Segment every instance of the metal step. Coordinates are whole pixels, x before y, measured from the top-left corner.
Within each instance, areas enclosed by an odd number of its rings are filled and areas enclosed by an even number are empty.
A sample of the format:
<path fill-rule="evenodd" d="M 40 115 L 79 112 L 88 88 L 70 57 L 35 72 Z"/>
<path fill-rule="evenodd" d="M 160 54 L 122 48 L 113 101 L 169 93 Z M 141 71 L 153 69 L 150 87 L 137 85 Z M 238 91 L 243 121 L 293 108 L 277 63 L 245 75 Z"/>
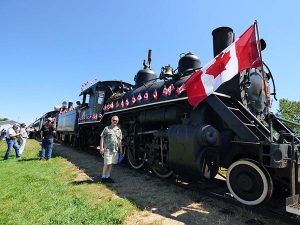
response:
<path fill-rule="evenodd" d="M 225 105 L 230 112 L 234 115 L 229 118 L 230 121 L 233 126 L 231 127 L 233 128 L 239 124 L 236 123 L 243 123 L 245 127 L 247 127 L 252 134 L 249 134 L 248 142 L 250 137 L 251 139 L 255 141 L 254 142 L 258 140 L 265 141 L 269 141 L 270 132 L 267 127 L 251 113 L 243 104 L 238 101 L 227 96 L 221 95 L 217 93 L 213 93 L 215 94 L 216 101 L 212 96 L 211 98 L 207 100 L 208 104 L 213 108 L 216 108 L 216 112 L 222 108 L 224 114 L 220 115 L 222 119 L 225 114 L 226 109 L 223 108 L 222 105 Z M 238 132 L 242 132 L 241 131 L 233 130 L 240 136 L 243 136 Z M 223 104 L 219 104 L 217 100 L 219 100 Z M 235 123 L 231 122 L 235 119 L 237 122 Z M 251 138 L 251 135 L 256 137 L 252 138 Z M 232 118 L 235 116 L 237 118 Z M 230 117 L 229 114 L 228 117 Z"/>
<path fill-rule="evenodd" d="M 234 111 L 241 111 L 237 108 L 231 107 L 227 107 L 231 110 Z"/>
<path fill-rule="evenodd" d="M 293 214 L 298 215 L 300 216 L 300 209 L 299 194 L 286 198 L 286 211 Z"/>

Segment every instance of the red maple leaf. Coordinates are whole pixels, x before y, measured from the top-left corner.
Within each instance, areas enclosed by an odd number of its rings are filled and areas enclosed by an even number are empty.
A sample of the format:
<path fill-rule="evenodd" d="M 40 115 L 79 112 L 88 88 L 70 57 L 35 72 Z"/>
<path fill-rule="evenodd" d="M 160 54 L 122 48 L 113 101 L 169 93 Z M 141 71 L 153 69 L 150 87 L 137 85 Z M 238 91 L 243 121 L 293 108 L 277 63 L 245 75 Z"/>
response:
<path fill-rule="evenodd" d="M 216 61 L 207 69 L 205 73 L 208 74 L 215 76 L 213 77 L 215 78 L 225 70 L 226 70 L 226 66 L 230 59 L 230 52 L 223 53 L 223 52 L 216 57 Z"/>

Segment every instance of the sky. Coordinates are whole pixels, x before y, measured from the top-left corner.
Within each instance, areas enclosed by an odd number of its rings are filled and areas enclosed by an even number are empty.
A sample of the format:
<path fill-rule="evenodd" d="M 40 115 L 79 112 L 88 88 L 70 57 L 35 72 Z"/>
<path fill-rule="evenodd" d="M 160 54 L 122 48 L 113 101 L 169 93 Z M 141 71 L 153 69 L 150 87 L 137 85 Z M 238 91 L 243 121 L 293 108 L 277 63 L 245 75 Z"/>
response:
<path fill-rule="evenodd" d="M 263 59 L 270 69 L 274 77 L 278 99 L 286 98 L 293 101 L 300 101 L 300 74 L 299 70 L 300 36 L 299 22 L 300 18 L 300 1 L 294 0 L 287 1 L 277 0 L 270 1 L 258 0 L 243 2 L 239 0 L 216 1 L 184 0 L 153 0 L 149 1 L 139 0 L 112 0 L 108 1 L 92 0 L 21 0 L 0 0 L 0 87 L 1 93 L 0 118 L 7 118 L 29 124 L 64 101 L 74 101 L 81 100 L 79 96 L 81 85 L 85 82 L 96 78 L 101 81 L 108 80 L 122 80 L 133 84 L 135 75 L 142 67 L 143 60 L 147 58 L 148 49 L 152 49 L 152 67 L 158 76 L 162 66 L 170 64 L 173 68 L 177 68 L 180 54 L 191 52 L 200 57 L 202 67 L 213 58 L 212 30 L 221 26 L 227 26 L 233 29 L 236 37 L 240 36 L 257 19 L 260 38 L 264 39 L 267 43 L 267 47 L 263 52 Z M 273 100 L 272 109 L 275 113 L 278 108 L 278 101 Z"/>

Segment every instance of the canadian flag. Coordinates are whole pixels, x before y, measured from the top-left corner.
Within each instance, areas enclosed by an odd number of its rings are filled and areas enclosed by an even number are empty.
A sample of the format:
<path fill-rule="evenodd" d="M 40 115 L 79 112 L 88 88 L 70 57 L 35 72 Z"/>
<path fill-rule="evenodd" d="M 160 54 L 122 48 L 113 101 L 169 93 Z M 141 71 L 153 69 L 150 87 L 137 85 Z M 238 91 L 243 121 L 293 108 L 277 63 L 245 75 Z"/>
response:
<path fill-rule="evenodd" d="M 142 99 L 142 97 L 140 93 L 139 93 L 137 97 L 137 101 L 140 102 Z"/>
<path fill-rule="evenodd" d="M 115 105 L 117 109 L 119 106 L 119 102 L 117 101 Z"/>
<path fill-rule="evenodd" d="M 157 91 L 155 88 L 153 95 L 154 99 L 157 100 L 158 96 Z"/>
<path fill-rule="evenodd" d="M 129 101 L 127 97 L 125 101 L 125 106 L 127 107 L 129 105 Z"/>
<path fill-rule="evenodd" d="M 112 101 L 110 104 L 110 109 L 113 109 L 114 107 L 114 103 Z"/>
<path fill-rule="evenodd" d="M 186 90 L 186 86 L 184 82 L 180 87 L 177 87 L 176 92 L 177 95 L 179 95 L 184 91 Z"/>
<path fill-rule="evenodd" d="M 200 70 L 196 72 L 190 77 L 186 83 L 187 92 L 188 98 L 188 102 L 193 106 L 197 105 L 218 88 L 222 84 L 227 81 L 231 79 L 241 71 L 250 68 L 256 68 L 262 66 L 262 62 L 259 51 L 257 43 L 256 34 L 256 23 L 254 23 L 235 41 L 220 53 L 211 61 Z"/>
<path fill-rule="evenodd" d="M 121 105 L 122 109 L 124 106 L 124 102 L 122 98 Z"/>
<path fill-rule="evenodd" d="M 133 94 L 132 98 L 131 102 L 133 103 L 131 104 L 135 104 L 136 100 L 135 96 Z"/>
<path fill-rule="evenodd" d="M 147 100 L 148 100 L 149 95 L 148 97 L 148 92 L 147 90 L 144 94 L 144 99 Z"/>
<path fill-rule="evenodd" d="M 162 95 L 165 96 L 170 96 L 172 92 L 175 88 L 173 84 L 171 84 L 167 89 L 165 85 L 163 91 Z"/>

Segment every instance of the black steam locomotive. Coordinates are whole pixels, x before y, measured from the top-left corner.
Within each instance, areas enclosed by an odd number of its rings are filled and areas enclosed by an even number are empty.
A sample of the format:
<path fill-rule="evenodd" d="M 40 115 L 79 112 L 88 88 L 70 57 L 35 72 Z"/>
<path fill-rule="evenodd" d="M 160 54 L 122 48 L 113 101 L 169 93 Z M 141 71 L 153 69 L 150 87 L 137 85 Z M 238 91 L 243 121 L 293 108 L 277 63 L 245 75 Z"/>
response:
<path fill-rule="evenodd" d="M 101 131 L 109 122 L 112 115 L 118 115 L 124 136 L 123 143 L 128 161 L 133 168 L 137 169 L 146 166 L 153 170 L 159 177 L 166 178 L 174 173 L 193 180 L 215 178 L 220 168 L 228 168 L 226 178 L 228 189 L 237 200 L 248 205 L 256 205 L 268 200 L 271 196 L 274 188 L 279 187 L 290 191 L 294 203 L 298 201 L 298 165 L 300 153 L 300 140 L 296 137 L 291 129 L 284 124 L 270 112 L 270 100 L 269 81 L 272 77 L 270 71 L 264 73 L 261 68 L 247 69 L 224 84 L 215 92 L 194 108 L 188 103 L 185 83 L 193 73 L 201 68 L 200 61 L 196 55 L 189 53 L 182 55 L 175 71 L 169 65 L 163 67 L 158 77 L 151 68 L 151 51 L 149 51 L 148 60 L 143 63 L 143 69 L 139 70 L 134 79 L 134 85 L 121 81 L 100 81 L 80 93 L 83 98 L 82 107 L 80 111 L 75 110 L 58 115 L 57 138 L 62 142 L 74 145 L 84 149 L 98 146 Z M 233 32 L 231 28 L 221 27 L 213 31 L 214 52 L 215 56 L 233 42 Z M 265 43 L 261 42 L 263 49 Z"/>

